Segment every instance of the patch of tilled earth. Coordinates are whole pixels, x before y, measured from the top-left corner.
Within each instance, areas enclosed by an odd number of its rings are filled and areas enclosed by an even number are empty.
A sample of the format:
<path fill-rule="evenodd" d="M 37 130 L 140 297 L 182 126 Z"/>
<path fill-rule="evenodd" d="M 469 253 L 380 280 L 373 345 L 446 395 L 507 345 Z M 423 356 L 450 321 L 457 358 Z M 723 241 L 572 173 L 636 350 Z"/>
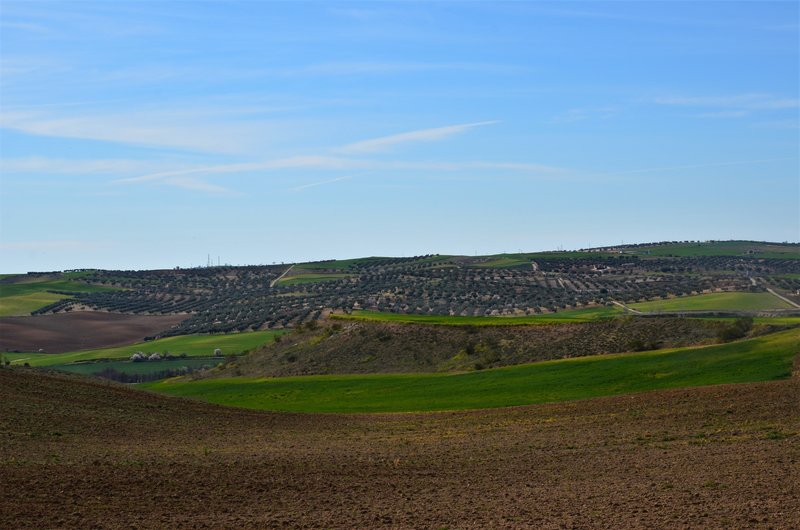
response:
<path fill-rule="evenodd" d="M 76 311 L 76 312 L 31 316 L 0 318 L 0 351 L 12 351 L 35 352 L 41 349 L 48 353 L 60 353 L 88 349 L 111 347 L 128 345 L 164 331 L 184 320 L 187 315 L 140 315 L 113 313 L 98 311 Z"/>
<path fill-rule="evenodd" d="M 138 392 L 124 387 L 67 376 L 44 375 L 17 369 L 0 371 L 0 480 L 0 526 L 6 528 L 223 528 L 319 527 L 458 528 L 800 528 L 800 386 L 796 380 L 678 390 L 549 405 L 457 413 L 377 415 L 326 415 L 274 414 L 232 409 Z"/>

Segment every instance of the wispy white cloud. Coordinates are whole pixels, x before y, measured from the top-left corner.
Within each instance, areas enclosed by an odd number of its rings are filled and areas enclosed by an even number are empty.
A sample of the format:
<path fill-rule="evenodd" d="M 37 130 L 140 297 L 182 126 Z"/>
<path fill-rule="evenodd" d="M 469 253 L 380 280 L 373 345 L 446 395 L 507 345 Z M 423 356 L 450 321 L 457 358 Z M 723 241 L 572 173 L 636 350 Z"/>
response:
<path fill-rule="evenodd" d="M 744 117 L 749 115 L 749 112 L 745 110 L 721 110 L 723 111 L 706 112 L 694 115 L 697 117 L 704 118 L 719 118 L 723 119 L 728 118 L 739 118 Z"/>
<path fill-rule="evenodd" d="M 20 173 L 44 173 L 67 174 L 106 174 L 110 175 L 129 174 L 135 172 L 151 171 L 158 167 L 163 167 L 164 162 L 126 159 L 73 159 L 34 157 L 24 157 L 26 158 L 0 159 L 0 172 L 7 174 Z"/>
<path fill-rule="evenodd" d="M 158 172 L 133 177 L 117 179 L 116 183 L 131 184 L 148 182 L 189 175 L 239 173 L 287 169 L 352 170 L 402 170 L 441 171 L 490 170 L 513 171 L 533 173 L 560 174 L 566 173 L 567 169 L 531 163 L 474 161 L 460 162 L 391 161 L 322 156 L 299 156 L 258 162 L 254 162 L 214 165 Z"/>
<path fill-rule="evenodd" d="M 345 176 L 323 181 L 306 184 L 294 187 L 289 189 L 289 191 L 300 191 L 309 188 L 333 183 L 341 181 L 348 180 L 352 178 L 351 176 Z"/>
<path fill-rule="evenodd" d="M 576 108 L 570 109 L 552 119 L 552 122 L 561 124 L 570 123 L 591 119 L 606 119 L 611 117 L 619 112 L 619 108 L 615 106 L 604 106 L 600 107 L 594 107 Z"/>
<path fill-rule="evenodd" d="M 220 195 L 236 195 L 240 194 L 227 188 L 190 177 L 171 177 L 161 181 L 161 183 L 171 186 L 194 191 L 200 191 Z"/>
<path fill-rule="evenodd" d="M 3 112 L 22 110 L 58 108 L 84 106 L 113 103 L 130 102 L 134 100 L 128 98 L 117 98 L 113 99 L 104 99 L 77 101 L 67 101 L 55 103 L 40 103 L 13 105 L 14 106 L 4 105 L 3 108 Z"/>
<path fill-rule="evenodd" d="M 369 166 L 369 161 L 354 160 L 342 158 L 310 155 L 285 158 L 263 161 L 213 165 L 151 173 L 130 178 L 118 179 L 117 183 L 138 183 L 174 177 L 205 173 L 208 174 L 239 173 L 266 170 L 272 170 L 298 168 L 343 169 L 364 168 Z"/>
<path fill-rule="evenodd" d="M 768 94 L 737 94 L 735 95 L 711 96 L 666 96 L 654 98 L 654 102 L 663 105 L 728 108 L 746 110 L 744 111 L 793 109 L 800 105 L 799 99 L 773 96 Z"/>
<path fill-rule="evenodd" d="M 331 62 L 325 63 L 313 64 L 301 67 L 278 70 L 273 73 L 280 75 L 340 76 L 368 74 L 397 74 L 419 72 L 454 71 L 472 72 L 515 73 L 524 69 L 519 66 L 491 63 L 454 62 L 448 63 L 414 62 Z"/>
<path fill-rule="evenodd" d="M 2 21 L 0 24 L 0 29 L 7 30 L 17 30 L 31 32 L 41 34 L 50 33 L 50 30 L 46 27 L 40 24 L 35 23 L 25 22 Z"/>
<path fill-rule="evenodd" d="M 412 169 L 442 171 L 489 170 L 499 170 L 542 173 L 554 174 L 561 173 L 566 173 L 568 169 L 532 163 L 504 162 L 468 161 L 462 162 L 422 162 L 390 161 L 388 162 L 377 162 L 375 169 Z"/>
<path fill-rule="evenodd" d="M 796 118 L 795 119 L 783 120 L 777 120 L 761 122 L 751 124 L 751 127 L 759 129 L 765 129 L 788 130 L 800 129 L 800 120 Z"/>
<path fill-rule="evenodd" d="M 349 153 L 370 153 L 384 151 L 398 145 L 408 143 L 437 141 L 455 135 L 460 134 L 469 130 L 477 127 L 499 123 L 495 120 L 493 121 L 488 121 L 417 130 L 393 135 L 376 138 L 357 142 L 339 148 L 338 151 Z"/>
<path fill-rule="evenodd" d="M 0 113 L 0 127 L 38 136 L 83 139 L 151 147 L 168 148 L 218 153 L 241 153 L 251 149 L 276 133 L 276 127 L 269 122 L 231 117 L 210 118 L 199 108 L 194 116 L 187 111 L 151 110 L 88 115 L 50 114 L 39 111 L 11 111 Z"/>
<path fill-rule="evenodd" d="M 9 86 L 16 82 L 21 78 L 38 80 L 42 77 L 57 78 L 63 77 L 66 73 L 70 71 L 70 67 L 54 58 L 45 56 L 27 54 L 10 56 L 5 54 L 0 57 L 0 83 L 5 86 Z M 6 94 L 3 108 L 8 108 L 8 97 Z"/>
<path fill-rule="evenodd" d="M 790 160 L 795 160 L 799 157 L 782 157 L 762 159 L 744 160 L 718 162 L 673 166 L 639 169 L 588 175 L 588 178 L 602 177 L 606 178 L 636 174 L 662 172 L 667 171 L 676 171 L 690 169 L 730 166 L 747 165 Z"/>
<path fill-rule="evenodd" d="M 248 173 L 292 169 L 316 169 L 321 171 L 340 170 L 401 170 L 457 172 L 473 170 L 508 171 L 550 176 L 567 173 L 566 169 L 538 164 L 522 162 L 469 161 L 457 162 L 435 161 L 382 160 L 322 155 L 304 155 L 260 161 L 210 165 L 151 172 L 131 177 L 118 178 L 113 182 L 121 184 L 161 183 L 180 186 L 189 189 L 226 193 L 230 190 L 193 178 L 199 175 Z M 392 146 L 408 142 L 419 142 L 440 140 L 476 127 L 498 122 L 490 121 L 420 130 L 358 142 L 332 150 L 340 152 L 355 152 L 366 154 L 387 149 Z M 344 180 L 345 176 L 335 179 L 289 188 L 295 191 L 322 184 Z"/>
<path fill-rule="evenodd" d="M 164 166 L 165 162 L 156 160 L 99 159 L 93 160 L 77 160 L 35 157 L 15 159 L 0 159 L 0 172 L 7 175 L 22 173 L 66 174 L 73 175 L 89 174 L 122 175 L 145 171 L 151 171 L 155 168 Z M 211 183 L 189 176 L 197 170 L 177 169 L 154 174 L 158 176 L 149 180 L 157 180 L 161 184 L 189 190 L 206 192 L 216 194 L 235 195 L 237 192 L 216 184 Z M 119 193 L 107 190 L 102 193 Z M 126 181 L 123 177 L 117 181 Z"/>

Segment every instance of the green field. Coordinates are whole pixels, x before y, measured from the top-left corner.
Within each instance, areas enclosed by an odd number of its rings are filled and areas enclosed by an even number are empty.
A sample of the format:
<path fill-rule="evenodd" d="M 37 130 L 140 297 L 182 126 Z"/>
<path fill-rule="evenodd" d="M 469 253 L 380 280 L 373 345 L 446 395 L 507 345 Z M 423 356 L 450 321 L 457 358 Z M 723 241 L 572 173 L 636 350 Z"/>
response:
<path fill-rule="evenodd" d="M 278 283 L 278 285 L 298 285 L 316 283 L 353 277 L 353 275 L 344 273 L 331 273 L 327 274 L 304 274 L 293 276 L 288 276 L 281 279 Z"/>
<path fill-rule="evenodd" d="M 183 359 L 165 360 L 154 362 L 142 362 L 120 361 L 76 363 L 50 366 L 47 368 L 63 371 L 88 375 L 96 374 L 106 369 L 111 368 L 117 371 L 129 374 L 147 374 L 185 367 L 193 368 L 197 369 L 203 366 L 209 366 L 213 367 L 225 360 L 221 358 L 207 357 L 193 357 Z"/>
<path fill-rule="evenodd" d="M 20 363 L 26 362 L 33 366 L 52 366 L 101 359 L 127 359 L 137 351 L 148 353 L 158 352 L 162 353 L 167 352 L 177 355 L 184 352 L 191 357 L 205 357 L 213 355 L 215 348 L 221 348 L 223 355 L 238 354 L 252 349 L 273 340 L 274 336 L 283 333 L 282 331 L 258 331 L 253 332 L 218 335 L 188 335 L 171 337 L 119 347 L 53 354 L 29 353 L 9 353 L 4 355 L 13 362 Z"/>
<path fill-rule="evenodd" d="M 795 329 L 728 344 L 637 353 L 607 355 L 552 361 L 460 374 L 411 374 L 336 376 L 312 376 L 269 379 L 238 378 L 185 381 L 172 379 L 141 385 L 145 388 L 178 396 L 195 398 L 219 404 L 265 410 L 307 412 L 388 412 L 475 409 L 561 401 L 670 388 L 773 380 L 790 377 L 793 359 L 800 353 L 800 333 Z"/>
<path fill-rule="evenodd" d="M 562 312 L 513 317 L 457 316 L 403 314 L 368 311 L 355 311 L 351 314 L 333 314 L 330 318 L 386 322 L 419 323 L 429 324 L 461 326 L 501 326 L 547 324 L 585 322 L 593 321 L 604 318 L 612 318 L 623 314 L 623 310 L 616 306 L 599 306 L 580 309 L 560 311 Z"/>
<path fill-rule="evenodd" d="M 696 256 L 742 256 L 746 255 L 763 258 L 792 259 L 800 259 L 800 245 L 786 245 L 741 241 L 723 241 L 725 242 L 701 243 L 680 243 L 647 247 L 639 247 L 630 249 L 633 253 L 642 255 L 687 257 Z"/>
<path fill-rule="evenodd" d="M 65 298 L 65 295 L 41 291 L 43 292 L 33 292 L 28 294 L 4 297 L 0 297 L 0 316 L 24 316 L 28 315 L 33 311 L 58 301 Z"/>
<path fill-rule="evenodd" d="M 334 270 L 346 269 L 354 265 L 362 264 L 366 264 L 372 261 L 376 261 L 391 258 L 383 257 L 368 257 L 364 258 L 359 258 L 340 260 L 333 260 L 321 262 L 303 263 L 294 265 L 294 269 L 309 270 L 313 270 L 336 269 Z"/>
<path fill-rule="evenodd" d="M 69 280 L 33 279 L 34 280 L 15 283 L 8 283 L 0 284 L 0 316 L 15 316 L 28 315 L 32 311 L 68 297 L 67 295 L 49 292 L 50 291 L 59 291 L 88 293 L 110 291 L 117 290 L 114 288 L 89 284 Z"/>
<path fill-rule="evenodd" d="M 727 310 L 736 311 L 753 311 L 777 309 L 792 309 L 791 305 L 769 293 L 729 292 L 696 295 L 637 303 L 627 305 L 631 308 L 646 312 L 671 311 L 712 311 L 716 310 L 723 311 Z"/>
<path fill-rule="evenodd" d="M 574 259 L 590 257 L 617 257 L 618 254 L 595 252 L 565 251 L 556 251 L 552 252 L 514 253 L 485 256 L 486 260 L 476 264 L 473 266 L 484 268 L 512 268 L 525 266 L 529 267 L 532 261 L 539 259 Z"/>
<path fill-rule="evenodd" d="M 398 259 L 397 257 L 366 257 L 341 260 L 333 260 L 321 262 L 302 263 L 294 265 L 294 269 L 307 270 L 322 270 L 326 269 L 339 270 L 343 270 L 358 265 L 367 265 L 373 262 L 385 260 Z M 414 264 L 432 263 L 449 259 L 452 256 L 444 255 L 436 255 L 422 258 L 413 261 Z"/>

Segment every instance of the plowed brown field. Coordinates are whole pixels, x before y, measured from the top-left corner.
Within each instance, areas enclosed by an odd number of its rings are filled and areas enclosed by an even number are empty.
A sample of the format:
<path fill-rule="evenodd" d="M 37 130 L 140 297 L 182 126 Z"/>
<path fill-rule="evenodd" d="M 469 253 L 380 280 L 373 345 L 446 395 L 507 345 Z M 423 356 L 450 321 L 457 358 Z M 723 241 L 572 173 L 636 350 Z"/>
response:
<path fill-rule="evenodd" d="M 41 349 L 48 353 L 59 353 L 89 349 L 121 346 L 140 341 L 146 337 L 158 334 L 185 319 L 187 315 L 137 315 L 90 311 L 77 311 L 77 312 L 21 317 L 0 317 L 0 351 L 10 351 L 35 352 Z"/>
<path fill-rule="evenodd" d="M 463 528 L 800 528 L 800 385 L 797 379 L 765 383 L 685 389 L 550 405 L 458 413 L 377 415 L 319 415 L 275 414 L 233 409 L 148 394 L 113 384 L 15 369 L 0 371 L 0 527 L 13 528 Z"/>

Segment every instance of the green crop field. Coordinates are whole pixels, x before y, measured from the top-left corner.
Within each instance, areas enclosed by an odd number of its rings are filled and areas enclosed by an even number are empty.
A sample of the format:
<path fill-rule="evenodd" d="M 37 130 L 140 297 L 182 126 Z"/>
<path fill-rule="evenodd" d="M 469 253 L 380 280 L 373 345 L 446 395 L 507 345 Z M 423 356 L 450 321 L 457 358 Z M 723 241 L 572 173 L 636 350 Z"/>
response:
<path fill-rule="evenodd" d="M 177 355 L 184 352 L 191 357 L 206 357 L 212 355 L 217 347 L 222 350 L 223 355 L 238 354 L 252 349 L 273 340 L 274 336 L 283 333 L 282 331 L 255 331 L 257 332 L 238 333 L 219 335 L 187 335 L 171 337 L 119 347 L 53 354 L 29 353 L 9 353 L 5 354 L 8 359 L 16 363 L 26 362 L 33 366 L 50 366 L 102 359 L 127 359 L 137 351 L 148 353 L 156 352 L 161 353 L 167 352 Z"/>
<path fill-rule="evenodd" d="M 357 265 L 368 265 L 372 262 L 387 260 L 398 259 L 391 257 L 366 257 L 341 260 L 333 260 L 321 262 L 302 263 L 294 265 L 294 269 L 307 270 L 322 270 L 326 269 L 339 270 L 344 270 Z M 414 264 L 434 263 L 438 261 L 443 261 L 448 259 L 452 256 L 444 255 L 434 255 L 414 260 Z"/>
<path fill-rule="evenodd" d="M 0 297 L 0 316 L 21 316 L 28 315 L 33 311 L 58 301 L 66 297 L 65 295 L 57 294 L 43 291 L 41 292 L 33 292 L 28 294 L 4 297 Z"/>
<path fill-rule="evenodd" d="M 117 290 L 116 288 L 90 284 L 67 280 L 45 280 L 41 281 L 31 281 L 15 283 L 6 283 L 0 284 L 0 297 L 16 296 L 51 290 L 86 293 L 112 291 Z"/>
<path fill-rule="evenodd" d="M 331 273 L 327 274 L 303 274 L 295 276 L 288 276 L 281 279 L 278 283 L 280 285 L 298 285 L 321 282 L 353 277 L 353 275 L 344 273 Z"/>
<path fill-rule="evenodd" d="M 642 255 L 691 257 L 692 256 L 740 256 L 749 255 L 755 257 L 785 259 L 800 259 L 800 245 L 784 245 L 764 243 L 756 243 L 744 241 L 725 241 L 723 242 L 699 243 L 680 243 L 647 247 L 638 247 L 630 250 L 634 253 Z"/>
<path fill-rule="evenodd" d="M 670 311 L 711 311 L 716 310 L 723 311 L 727 310 L 750 311 L 777 309 L 792 309 L 791 305 L 769 293 L 729 292 L 696 295 L 630 304 L 631 308 L 647 312 Z"/>
<path fill-rule="evenodd" d="M 727 344 L 636 353 L 607 355 L 552 361 L 460 374 L 411 374 L 340 376 L 313 376 L 267 379 L 238 378 L 191 381 L 172 380 L 143 384 L 143 388 L 179 396 L 195 398 L 219 404 L 266 410 L 303 412 L 389 412 L 476 409 L 561 401 L 670 388 L 773 380 L 790 377 L 793 359 L 800 353 L 800 333 L 794 329 L 774 334 Z"/>
<path fill-rule="evenodd" d="M 320 262 L 295 264 L 294 269 L 310 270 L 331 269 L 347 269 L 353 265 L 370 263 L 368 262 L 391 258 L 377 257 L 369 257 L 365 258 L 358 258 L 342 260 L 335 260 Z"/>
<path fill-rule="evenodd" d="M 596 252 L 564 251 L 558 252 L 543 252 L 502 254 L 486 256 L 486 260 L 475 264 L 476 267 L 487 268 L 512 268 L 526 266 L 530 266 L 531 262 L 540 259 L 574 259 L 590 257 L 611 257 L 618 256 L 618 254 Z"/>
<path fill-rule="evenodd" d="M 13 316 L 28 315 L 32 311 L 67 297 L 67 295 L 49 292 L 54 291 L 79 292 L 84 293 L 100 292 L 118 290 L 114 288 L 89 284 L 67 280 L 59 280 L 46 279 L 42 280 L 0 284 L 0 316 Z"/>
<path fill-rule="evenodd" d="M 50 369 L 90 375 L 95 374 L 110 368 L 122 373 L 133 374 L 148 374 L 186 367 L 197 369 L 206 366 L 214 367 L 225 359 L 210 357 L 190 357 L 192 358 L 143 362 L 120 361 L 75 363 L 49 366 Z"/>
<path fill-rule="evenodd" d="M 587 322 L 605 318 L 611 318 L 622 315 L 624 311 L 616 306 L 599 306 L 559 312 L 515 317 L 457 316 L 429 315 L 402 314 L 367 311 L 355 311 L 351 314 L 332 314 L 331 318 L 385 322 L 419 323 L 442 325 L 465 326 L 497 326 L 526 325 Z"/>

